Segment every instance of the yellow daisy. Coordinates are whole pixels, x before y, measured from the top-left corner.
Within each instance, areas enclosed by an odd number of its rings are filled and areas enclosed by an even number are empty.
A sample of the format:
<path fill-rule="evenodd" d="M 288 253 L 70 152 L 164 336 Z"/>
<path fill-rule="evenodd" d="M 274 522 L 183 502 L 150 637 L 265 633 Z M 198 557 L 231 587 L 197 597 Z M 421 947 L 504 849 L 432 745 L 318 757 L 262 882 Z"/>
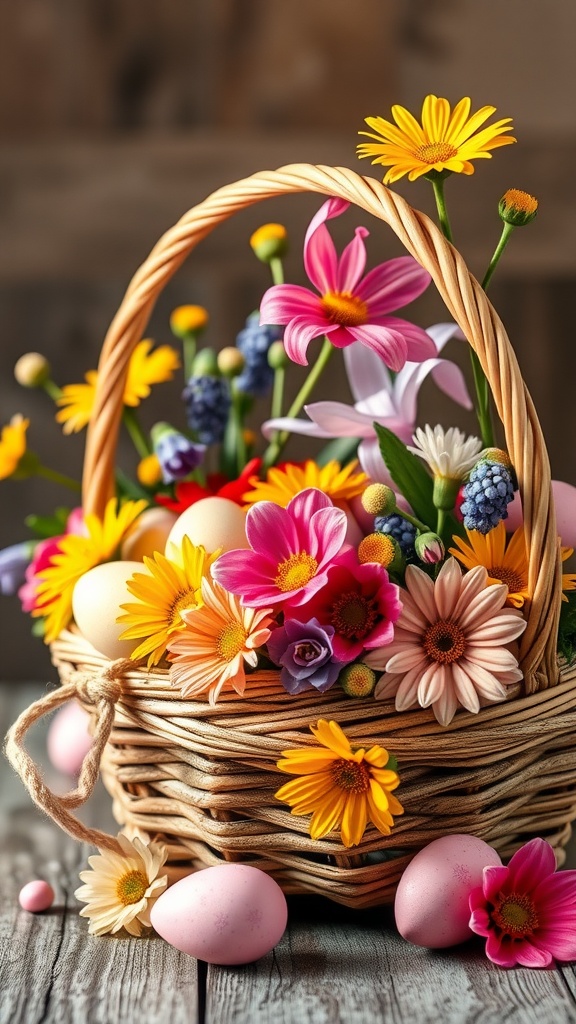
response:
<path fill-rule="evenodd" d="M 453 541 L 456 546 L 449 549 L 449 553 L 453 555 L 469 570 L 480 564 L 488 571 L 487 585 L 504 584 L 508 587 L 508 594 L 505 605 L 520 608 L 531 595 L 528 589 L 528 561 L 523 526 L 517 529 L 508 542 L 504 522 L 500 521 L 496 527 L 484 535 L 478 531 L 466 531 L 468 543 L 462 538 L 454 536 Z"/>
<path fill-rule="evenodd" d="M 576 590 L 576 573 L 564 573 L 562 576 L 562 600 L 567 602 L 566 592 Z M 561 546 L 561 559 L 563 563 L 572 556 L 574 552 L 573 548 Z"/>
<path fill-rule="evenodd" d="M 357 470 L 358 462 L 354 461 L 343 467 L 333 459 L 324 466 L 318 466 L 313 460 L 308 460 L 301 464 L 289 463 L 269 469 L 265 481 L 261 481 L 254 477 L 250 481 L 253 489 L 243 495 L 243 500 L 250 504 L 265 500 L 270 500 L 285 508 L 290 500 L 301 491 L 307 488 L 318 488 L 331 498 L 334 503 L 347 501 L 363 492 L 368 481 L 366 474 Z"/>
<path fill-rule="evenodd" d="M 117 617 L 117 622 L 129 626 L 119 637 L 127 640 L 142 639 L 142 643 L 130 654 L 133 661 L 147 656 L 149 669 L 160 662 L 166 651 L 167 645 L 173 634 L 187 627 L 181 612 L 202 604 L 201 581 L 221 551 L 207 554 L 203 546 L 195 546 L 185 534 L 180 548 L 171 547 L 171 559 L 156 551 L 152 557 L 144 556 L 145 571 L 133 575 L 127 583 L 128 589 L 138 602 L 121 605 L 124 614 Z"/>
<path fill-rule="evenodd" d="M 80 878 L 85 884 L 76 890 L 75 897 L 87 905 L 80 910 L 80 916 L 90 918 L 89 933 L 93 935 L 114 934 L 123 928 L 132 936 L 140 936 L 142 929 L 151 927 L 150 912 L 155 901 L 167 886 L 167 875 L 158 877 L 159 872 L 166 860 L 168 852 L 165 845 L 152 842 L 145 845 L 137 836 L 131 841 L 119 832 L 117 839 L 121 849 L 121 854 L 105 849 L 87 859 L 91 869 L 80 873 Z"/>
<path fill-rule="evenodd" d="M 210 703 L 215 704 L 224 685 L 228 682 L 241 697 L 246 685 L 245 664 L 255 668 L 258 662 L 257 649 L 268 641 L 273 623 L 272 609 L 243 608 L 239 598 L 209 578 L 202 578 L 201 583 L 202 606 L 181 611 L 187 627 L 178 633 L 167 645 L 171 656 L 170 682 L 181 690 L 182 697 L 197 696 L 207 690 Z"/>
<path fill-rule="evenodd" d="M 127 501 L 117 509 L 117 499 L 113 498 L 107 503 L 103 519 L 93 514 L 86 515 L 84 519 L 86 535 L 68 533 L 58 543 L 59 552 L 52 556 L 52 565 L 38 573 L 37 600 L 32 615 L 45 618 L 45 643 L 51 643 L 72 620 L 72 594 L 76 583 L 82 575 L 97 565 L 117 557 L 120 545 L 133 522 L 147 506 L 146 500 Z"/>
<path fill-rule="evenodd" d="M 397 788 L 400 781 L 396 771 L 386 767 L 390 759 L 387 750 L 376 745 L 367 750 L 360 748 L 354 750 L 339 725 L 333 721 L 320 720 L 315 727 L 310 725 L 311 732 L 323 746 L 283 751 L 283 759 L 276 763 L 280 770 L 300 777 L 281 786 L 275 795 L 277 799 L 289 804 L 294 815 L 312 814 L 309 830 L 313 839 L 321 838 L 340 826 L 342 843 L 347 847 L 359 844 L 370 820 L 382 834 L 389 834 L 394 823 L 392 814 L 403 814 L 403 808 L 391 791 Z"/>
<path fill-rule="evenodd" d="M 13 475 L 26 451 L 26 431 L 29 425 L 29 420 L 23 418 L 21 414 L 15 414 L 9 423 L 3 427 L 0 436 L 0 479 L 7 479 Z"/>
<path fill-rule="evenodd" d="M 180 363 L 178 353 L 171 346 L 163 345 L 151 351 L 153 342 L 146 338 L 137 345 L 130 359 L 123 400 L 125 406 L 137 407 L 143 399 L 150 395 L 151 385 L 171 380 Z M 56 421 L 63 424 L 63 432 L 67 434 L 80 431 L 89 423 L 93 411 L 98 372 L 90 369 L 85 375 L 85 383 L 67 385 L 62 388 L 61 395 L 57 400 L 57 404 L 60 408 L 56 415 Z"/>
<path fill-rule="evenodd" d="M 491 157 L 490 150 L 516 142 L 515 138 L 503 134 L 512 128 L 511 118 L 504 118 L 479 131 L 480 126 L 495 113 L 496 107 L 485 106 L 470 117 L 471 100 L 467 96 L 460 100 L 452 111 L 448 100 L 428 94 L 422 104 L 421 125 L 408 110 L 398 104 L 392 107 L 393 124 L 381 117 L 369 117 L 364 120 L 373 131 L 358 133 L 376 141 L 358 144 L 357 153 L 360 158 L 372 158 L 372 163 L 390 167 L 384 178 L 385 183 L 394 182 L 407 174 L 411 181 L 432 171 L 461 173 L 469 175 L 475 171 L 471 160 Z"/>

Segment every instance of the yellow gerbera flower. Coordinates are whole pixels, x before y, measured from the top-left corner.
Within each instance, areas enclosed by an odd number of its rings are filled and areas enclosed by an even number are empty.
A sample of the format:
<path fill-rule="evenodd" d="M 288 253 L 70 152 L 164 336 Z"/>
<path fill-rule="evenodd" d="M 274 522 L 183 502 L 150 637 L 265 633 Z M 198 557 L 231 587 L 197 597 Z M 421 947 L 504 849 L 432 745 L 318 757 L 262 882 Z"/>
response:
<path fill-rule="evenodd" d="M 357 153 L 360 158 L 373 158 L 372 163 L 390 167 L 384 178 L 385 183 L 393 182 L 407 174 L 411 181 L 432 171 L 461 173 L 469 175 L 475 171 L 471 160 L 491 157 L 490 150 L 513 143 L 516 139 L 504 133 L 512 128 L 511 118 L 504 118 L 478 132 L 479 127 L 495 113 L 496 107 L 485 106 L 470 117 L 471 100 L 467 96 L 460 100 L 451 112 L 449 101 L 429 94 L 423 102 L 420 124 L 407 109 L 398 105 L 392 107 L 393 124 L 381 117 L 369 117 L 364 120 L 373 131 L 359 133 L 377 141 L 358 145 Z"/>
<path fill-rule="evenodd" d="M 144 639 L 132 653 L 131 658 L 135 660 L 148 656 L 148 669 L 160 662 L 165 653 L 170 637 L 187 626 L 182 614 L 184 610 L 202 605 L 201 581 L 208 573 L 210 567 L 221 552 L 207 553 L 202 545 L 195 546 L 185 534 L 180 548 L 172 545 L 170 558 L 157 551 L 152 557 L 144 556 L 145 572 L 134 574 L 127 583 L 128 591 L 136 597 L 138 602 L 121 605 L 124 614 L 118 617 L 116 621 L 129 627 L 121 635 L 120 640 Z"/>
<path fill-rule="evenodd" d="M 136 347 L 130 359 L 123 400 L 125 406 L 137 407 L 143 399 L 150 395 L 151 385 L 171 380 L 180 363 L 178 353 L 171 346 L 163 345 L 152 351 L 152 340 L 144 339 Z M 60 408 L 56 416 L 56 421 L 63 424 L 63 432 L 67 434 L 80 431 L 89 423 L 93 411 L 98 373 L 95 369 L 85 373 L 85 383 L 67 385 L 62 388 L 61 395 L 57 400 L 57 404 Z"/>
<path fill-rule="evenodd" d="M 390 759 L 387 750 L 376 745 L 367 750 L 363 748 L 353 750 L 348 739 L 335 721 L 320 720 L 316 726 L 310 726 L 312 733 L 323 746 L 283 751 L 283 759 L 276 763 L 280 770 L 300 777 L 285 784 L 275 794 L 276 798 L 289 804 L 294 815 L 312 814 L 309 830 L 311 838 L 318 840 L 340 825 L 342 843 L 347 847 L 359 844 L 370 820 L 382 834 L 389 834 L 394 823 L 392 814 L 403 814 L 403 808 L 391 791 L 397 788 L 400 781 L 396 772 L 386 767 Z"/>
<path fill-rule="evenodd" d="M 468 543 L 462 538 L 454 536 L 453 541 L 456 546 L 449 549 L 449 553 L 453 555 L 469 570 L 480 564 L 488 571 L 487 585 L 504 584 L 508 587 L 508 594 L 505 605 L 520 608 L 531 595 L 528 589 L 528 561 L 523 527 L 518 527 L 507 544 L 507 536 L 504 522 L 500 521 L 496 527 L 484 535 L 478 531 L 466 530 Z"/>
<path fill-rule="evenodd" d="M 334 503 L 346 501 L 364 492 L 368 479 L 365 473 L 357 470 L 358 462 L 354 461 L 343 467 L 336 461 L 332 460 L 322 467 L 310 459 L 301 464 L 286 463 L 282 466 L 269 468 L 265 482 L 254 477 L 250 481 L 253 489 L 242 496 L 249 505 L 264 500 L 271 500 L 283 507 L 287 505 L 291 499 L 301 491 L 311 487 L 320 489 L 331 498 Z"/>
<path fill-rule="evenodd" d="M 0 479 L 7 479 L 13 475 L 26 451 L 26 431 L 29 425 L 29 420 L 23 418 L 21 414 L 17 414 L 12 417 L 11 422 L 3 427 L 0 436 Z"/>
<path fill-rule="evenodd" d="M 171 656 L 170 682 L 179 688 L 183 697 L 198 696 L 207 690 L 210 703 L 215 704 L 222 688 L 228 683 L 242 697 L 246 686 L 245 663 L 255 668 L 258 662 L 257 649 L 266 643 L 270 635 L 270 627 L 274 622 L 271 608 L 257 609 L 243 607 L 239 598 L 211 579 L 203 578 L 200 583 L 203 606 L 183 610 L 181 614 L 187 626 L 167 645 Z"/>
<path fill-rule="evenodd" d="M 120 545 L 131 525 L 147 506 L 146 500 L 127 501 L 117 510 L 117 498 L 113 498 L 107 503 L 103 519 L 93 514 L 86 515 L 84 519 L 86 535 L 67 534 L 58 542 L 59 552 L 52 557 L 52 565 L 38 573 L 37 602 L 31 615 L 45 618 L 45 643 L 51 643 L 72 620 L 72 594 L 76 583 L 81 576 L 93 567 L 116 557 Z"/>

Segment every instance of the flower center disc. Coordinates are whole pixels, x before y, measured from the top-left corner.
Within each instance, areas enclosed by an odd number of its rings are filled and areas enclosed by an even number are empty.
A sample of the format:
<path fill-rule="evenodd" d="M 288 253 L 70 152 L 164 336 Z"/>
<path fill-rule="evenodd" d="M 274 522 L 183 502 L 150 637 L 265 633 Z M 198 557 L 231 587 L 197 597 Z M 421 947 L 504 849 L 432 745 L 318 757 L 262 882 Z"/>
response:
<path fill-rule="evenodd" d="M 378 617 L 378 611 L 374 601 L 365 598 L 355 590 L 341 595 L 333 602 L 331 613 L 331 623 L 338 634 L 349 639 L 359 640 L 365 637 L 373 628 Z"/>
<path fill-rule="evenodd" d="M 533 933 L 538 927 L 538 920 L 534 905 L 527 895 L 513 892 L 505 897 L 499 896 L 491 913 L 494 923 L 505 933 L 514 938 L 520 938 Z"/>
<path fill-rule="evenodd" d="M 244 648 L 247 636 L 247 632 L 241 622 L 233 621 L 226 624 L 217 637 L 216 646 L 219 655 L 227 662 L 231 662 L 240 652 Z"/>
<path fill-rule="evenodd" d="M 348 292 L 337 293 L 329 292 L 322 297 L 321 304 L 324 311 L 332 323 L 336 323 L 346 327 L 362 325 L 367 322 L 368 310 L 366 303 L 359 298 Z"/>
<path fill-rule="evenodd" d="M 148 886 L 148 879 L 142 871 L 132 870 L 121 876 L 118 880 L 116 890 L 118 900 L 125 906 L 137 903 L 144 897 Z"/>
<path fill-rule="evenodd" d="M 439 620 L 428 628 L 424 635 L 423 648 L 428 657 L 441 664 L 450 664 L 461 658 L 465 651 L 466 645 L 465 635 L 459 625 L 451 620 Z"/>
<path fill-rule="evenodd" d="M 424 163 L 433 164 L 444 162 L 458 155 L 458 150 L 448 143 L 444 142 L 437 142 L 419 146 L 416 150 L 415 156 Z"/>
<path fill-rule="evenodd" d="M 296 590 L 304 586 L 315 576 L 318 566 L 317 560 L 305 551 L 294 553 L 277 566 L 277 574 L 274 582 L 280 591 L 285 592 Z"/>
<path fill-rule="evenodd" d="M 488 575 L 493 578 L 499 580 L 507 586 L 510 593 L 517 593 L 525 589 L 527 585 L 527 579 L 514 570 L 504 566 L 496 566 L 488 568 Z"/>
<path fill-rule="evenodd" d="M 339 759 L 334 761 L 331 767 L 330 772 L 336 785 L 347 792 L 353 792 L 357 794 L 364 794 L 370 789 L 370 774 L 365 764 L 345 759 Z"/>
<path fill-rule="evenodd" d="M 171 606 L 169 616 L 168 615 L 170 629 L 179 629 L 184 625 L 184 621 L 181 616 L 181 611 L 196 607 L 198 603 L 194 590 L 180 591 Z"/>

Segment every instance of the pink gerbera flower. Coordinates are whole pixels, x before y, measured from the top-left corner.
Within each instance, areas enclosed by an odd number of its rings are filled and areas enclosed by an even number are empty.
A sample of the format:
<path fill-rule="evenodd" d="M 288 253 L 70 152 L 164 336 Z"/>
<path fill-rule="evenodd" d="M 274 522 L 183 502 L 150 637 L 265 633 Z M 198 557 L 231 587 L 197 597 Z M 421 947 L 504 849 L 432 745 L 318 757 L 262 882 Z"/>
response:
<path fill-rule="evenodd" d="M 553 848 L 544 839 L 536 838 L 526 844 L 514 854 L 507 867 L 484 867 L 482 885 L 470 893 L 469 902 L 471 913 L 469 927 L 474 933 L 486 937 L 486 956 L 499 966 L 510 967 L 519 964 L 526 967 L 548 967 L 553 960 L 568 961 L 576 959 L 576 870 L 566 870 L 555 874 L 556 864 Z"/>
<path fill-rule="evenodd" d="M 316 488 L 308 488 L 296 495 L 285 508 L 271 501 L 260 501 L 249 509 L 246 519 L 246 534 L 251 549 L 236 549 L 223 553 L 212 566 L 212 576 L 227 590 L 242 597 L 243 606 L 258 608 L 281 603 L 284 607 L 302 604 L 325 584 L 328 566 L 344 545 L 347 527 L 346 513 L 334 507 L 329 497 Z"/>
<path fill-rule="evenodd" d="M 326 583 L 305 605 L 292 612 L 292 617 L 306 621 L 314 617 L 324 626 L 332 626 L 335 630 L 332 642 L 334 658 L 346 664 L 363 654 L 364 649 L 383 648 L 392 642 L 394 635 L 394 624 L 399 618 L 402 608 L 399 597 L 399 587 L 391 583 L 385 568 L 375 563 L 360 564 L 354 549 L 349 549 L 340 555 L 328 570 Z"/>
<path fill-rule="evenodd" d="M 366 250 L 363 240 L 369 233 L 365 227 L 357 227 L 353 241 L 346 246 L 339 260 L 325 221 L 340 215 L 348 208 L 349 202 L 332 197 L 320 208 L 308 227 L 304 245 L 304 263 L 307 275 L 320 294 L 316 295 L 305 287 L 289 284 L 275 285 L 264 294 L 260 309 L 262 323 L 285 324 L 284 345 L 289 358 L 296 363 L 307 365 L 306 352 L 310 341 L 325 334 L 336 348 L 344 348 L 357 341 L 376 352 L 390 369 L 398 372 L 407 360 L 418 362 L 436 356 L 436 349 L 432 340 L 423 329 L 389 314 L 417 298 L 429 284 L 430 276 L 411 256 L 400 257 L 379 265 L 363 277 L 366 261 Z"/>

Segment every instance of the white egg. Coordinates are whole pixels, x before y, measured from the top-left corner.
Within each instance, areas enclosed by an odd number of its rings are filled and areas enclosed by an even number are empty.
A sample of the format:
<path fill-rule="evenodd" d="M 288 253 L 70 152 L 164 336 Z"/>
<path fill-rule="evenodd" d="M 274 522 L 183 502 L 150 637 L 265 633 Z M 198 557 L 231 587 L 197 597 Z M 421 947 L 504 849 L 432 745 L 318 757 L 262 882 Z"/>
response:
<path fill-rule="evenodd" d="M 186 534 L 194 545 L 203 545 L 207 552 L 211 553 L 220 548 L 223 551 L 249 547 L 245 532 L 246 513 L 240 506 L 228 499 L 216 496 L 200 499 L 181 514 L 170 532 L 166 546 L 166 553 L 169 558 L 171 545 L 181 546 L 183 538 Z"/>
<path fill-rule="evenodd" d="M 164 552 L 167 539 L 178 518 L 177 514 L 167 509 L 158 507 L 146 509 L 136 520 L 128 530 L 121 547 L 121 559 L 126 560 L 142 561 L 145 555 L 151 557 L 156 552 Z"/>
<path fill-rule="evenodd" d="M 134 573 L 143 571 L 143 563 L 135 561 L 114 561 L 95 566 L 83 575 L 75 585 L 72 598 L 73 616 L 79 630 L 95 649 L 110 659 L 128 658 L 140 641 L 134 640 L 119 640 L 119 636 L 128 627 L 116 623 L 116 617 L 122 614 L 121 605 L 136 600 L 127 588 L 127 581 Z"/>

